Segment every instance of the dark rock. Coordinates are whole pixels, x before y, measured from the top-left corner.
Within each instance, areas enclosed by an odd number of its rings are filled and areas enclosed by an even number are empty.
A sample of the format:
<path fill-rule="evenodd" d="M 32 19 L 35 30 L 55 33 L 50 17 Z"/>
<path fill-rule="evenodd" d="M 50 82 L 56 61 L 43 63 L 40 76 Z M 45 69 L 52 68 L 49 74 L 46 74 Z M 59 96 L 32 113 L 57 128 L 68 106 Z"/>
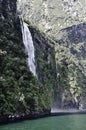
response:
<path fill-rule="evenodd" d="M 74 25 L 72 26 L 61 30 L 64 31 L 62 32 L 66 31 L 68 35 L 68 39 L 70 42 L 71 43 L 76 43 L 77 44 L 81 42 L 85 42 L 86 40 L 86 23 L 80 23 L 82 24 Z"/>
<path fill-rule="evenodd" d="M 15 19 L 16 15 L 17 17 L 16 12 L 16 1 L 18 0 L 0 0 L 0 15 L 1 17 L 6 19 L 10 18 L 11 19 Z"/>
<path fill-rule="evenodd" d="M 50 116 L 50 110 L 45 110 L 42 112 L 43 111 L 34 112 L 26 114 L 21 114 L 17 115 L 19 114 L 13 115 L 0 116 L 0 125 L 3 124 L 11 123 L 18 122 L 25 120 L 30 120 L 44 117 L 49 116 Z"/>

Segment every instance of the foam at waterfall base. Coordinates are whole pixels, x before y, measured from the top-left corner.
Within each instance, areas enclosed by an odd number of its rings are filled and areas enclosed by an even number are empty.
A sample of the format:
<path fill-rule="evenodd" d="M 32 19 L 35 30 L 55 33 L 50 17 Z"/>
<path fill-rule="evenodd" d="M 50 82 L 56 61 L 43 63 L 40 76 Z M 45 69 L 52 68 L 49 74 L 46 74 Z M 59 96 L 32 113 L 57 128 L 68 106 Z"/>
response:
<path fill-rule="evenodd" d="M 51 113 L 71 113 L 84 112 L 82 111 L 86 112 L 86 109 L 58 109 L 52 108 L 51 111 Z"/>

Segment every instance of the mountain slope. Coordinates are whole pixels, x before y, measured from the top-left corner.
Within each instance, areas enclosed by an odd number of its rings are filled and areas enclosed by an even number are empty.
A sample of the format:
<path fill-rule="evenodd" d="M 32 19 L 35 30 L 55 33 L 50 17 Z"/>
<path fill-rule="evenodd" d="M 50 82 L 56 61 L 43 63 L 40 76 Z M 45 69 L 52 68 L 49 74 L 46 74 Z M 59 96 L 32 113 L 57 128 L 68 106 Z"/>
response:
<path fill-rule="evenodd" d="M 57 76 L 59 73 L 58 82 L 58 89 L 57 96 L 55 100 L 56 104 L 58 104 L 58 97 L 60 97 L 60 106 L 63 108 L 86 108 L 86 103 L 85 105 L 86 99 L 86 32 L 85 34 L 86 29 L 86 25 L 84 22 L 83 24 L 75 25 L 61 30 L 61 39 L 57 40 L 56 42 L 57 42 L 55 47 L 56 55 L 57 72 Z"/>
<path fill-rule="evenodd" d="M 55 42 L 55 50 L 56 54 L 55 59 L 56 57 L 57 71 L 57 77 L 58 83 L 56 89 L 55 87 L 54 102 L 53 106 L 55 107 L 66 108 L 86 108 L 85 99 L 86 101 L 86 23 L 85 25 L 86 17 L 86 0 L 31 0 L 33 1 L 27 0 L 28 1 L 23 0 L 19 0 L 18 3 L 18 7 L 19 13 L 23 18 L 27 20 L 28 19 L 34 24 L 40 28 L 41 30 L 45 32 L 45 34 L 52 38 Z"/>
<path fill-rule="evenodd" d="M 29 19 L 31 22 L 38 26 L 38 27 L 49 35 L 51 36 L 51 35 L 57 38 L 59 30 L 73 25 L 76 24 L 76 25 L 78 24 L 86 21 L 86 0 L 31 0 L 33 1 L 27 0 L 18 0 L 18 9 L 22 17 L 27 20 Z"/>
<path fill-rule="evenodd" d="M 41 115 L 42 116 L 50 113 L 51 106 L 51 102 L 54 84 L 55 82 L 55 72 L 53 71 L 55 67 L 55 65 L 53 65 L 53 60 L 55 63 L 55 58 L 53 45 L 50 40 L 44 36 L 40 31 L 28 24 L 28 28 L 29 27 L 32 34 L 32 37 L 35 48 L 35 54 L 37 69 L 38 79 L 32 74 L 27 64 L 27 55 L 25 54 L 25 50 L 22 38 L 22 34 L 20 20 L 17 14 L 16 9 L 16 0 L 10 1 L 12 0 L 0 0 L 0 12 L 1 16 L 0 21 L 0 123 L 6 121 L 13 121 L 17 119 L 18 120 L 25 118 L 32 117 L 36 117 Z"/>

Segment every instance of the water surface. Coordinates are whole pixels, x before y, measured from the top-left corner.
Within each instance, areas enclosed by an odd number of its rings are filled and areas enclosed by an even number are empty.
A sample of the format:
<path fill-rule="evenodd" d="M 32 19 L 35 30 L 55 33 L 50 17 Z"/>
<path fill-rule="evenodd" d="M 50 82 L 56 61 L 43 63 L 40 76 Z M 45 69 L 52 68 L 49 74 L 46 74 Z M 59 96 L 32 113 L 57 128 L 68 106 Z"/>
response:
<path fill-rule="evenodd" d="M 11 124 L 0 126 L 0 130 L 86 130 L 86 116 L 85 114 L 83 115 L 73 115 L 59 116 L 51 117 L 43 118 L 35 120 L 23 121 L 23 122 Z"/>

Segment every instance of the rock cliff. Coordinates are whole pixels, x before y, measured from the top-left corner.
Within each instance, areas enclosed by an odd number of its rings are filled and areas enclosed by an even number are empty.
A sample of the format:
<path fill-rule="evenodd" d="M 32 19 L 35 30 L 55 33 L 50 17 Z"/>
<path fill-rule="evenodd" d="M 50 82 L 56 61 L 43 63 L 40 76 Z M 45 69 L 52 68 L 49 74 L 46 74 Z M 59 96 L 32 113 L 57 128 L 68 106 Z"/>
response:
<path fill-rule="evenodd" d="M 53 36 L 57 38 L 57 37 L 59 34 L 59 30 L 73 25 L 77 25 L 78 24 L 86 21 L 86 0 L 31 0 L 33 1 L 27 0 L 18 0 L 18 8 L 19 12 L 23 18 L 29 20 L 36 25 L 47 34 L 50 36 Z"/>
<path fill-rule="evenodd" d="M 53 63 L 53 61 L 55 62 L 54 57 L 53 44 L 51 47 L 50 42 L 45 36 L 46 35 L 42 35 L 40 31 L 28 24 L 28 28 L 29 27 L 32 34 L 32 37 L 35 48 L 36 62 L 37 67 L 38 79 L 32 74 L 27 64 L 27 55 L 25 54 L 25 50 L 23 42 L 22 37 L 21 27 L 20 20 L 16 12 L 16 0 L 10 1 L 12 0 L 2 0 L 4 1 L 0 1 L 0 16 L 1 14 L 0 21 L 0 122 L 9 121 L 14 121 L 15 119 L 19 120 L 22 118 L 26 119 L 28 118 L 40 116 L 40 113 L 42 117 L 43 116 L 50 113 L 51 101 L 53 90 L 54 83 L 55 79 L 53 78 L 55 74 Z"/>
<path fill-rule="evenodd" d="M 61 108 L 85 108 L 86 106 L 85 102 L 86 96 L 86 46 L 86 0 L 31 0 L 33 1 L 27 0 L 18 0 L 18 7 L 19 13 L 24 19 L 28 20 L 28 19 L 34 24 L 40 28 L 45 34 L 52 38 L 55 42 L 55 50 L 56 54 L 55 58 L 56 58 L 57 69 L 56 74 L 57 72 L 57 82 L 58 80 L 57 86 L 55 89 L 54 99 L 55 99 L 53 106 Z"/>

